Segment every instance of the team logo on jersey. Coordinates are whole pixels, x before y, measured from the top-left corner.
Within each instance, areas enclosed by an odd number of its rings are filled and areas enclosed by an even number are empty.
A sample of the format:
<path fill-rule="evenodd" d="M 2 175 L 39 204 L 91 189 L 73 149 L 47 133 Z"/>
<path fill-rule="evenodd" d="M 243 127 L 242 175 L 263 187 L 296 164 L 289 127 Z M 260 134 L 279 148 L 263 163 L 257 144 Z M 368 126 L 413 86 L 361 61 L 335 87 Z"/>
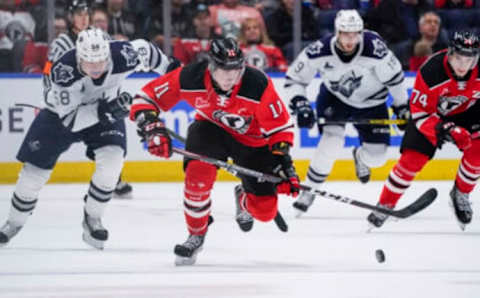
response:
<path fill-rule="evenodd" d="M 222 110 L 215 110 L 212 115 L 215 120 L 232 129 L 236 131 L 237 133 L 241 134 L 245 134 L 248 130 L 252 121 L 252 116 L 247 117 L 243 117 L 239 115 L 234 114 L 230 114 Z"/>
<path fill-rule="evenodd" d="M 327 70 L 331 70 L 335 67 L 328 62 L 328 61 L 324 64 L 324 69 Z"/>
<path fill-rule="evenodd" d="M 73 73 L 74 69 L 74 68 L 68 65 L 62 64 L 64 63 L 58 62 L 52 70 L 52 74 L 53 82 L 58 83 L 67 83 L 73 79 L 74 77 Z"/>
<path fill-rule="evenodd" d="M 210 106 L 210 104 L 207 100 L 202 97 L 196 97 L 195 100 L 195 107 L 201 109 L 201 108 L 205 108 Z"/>
<path fill-rule="evenodd" d="M 356 75 L 353 70 L 349 72 L 342 75 L 339 81 L 330 81 L 331 87 L 334 92 L 338 92 L 344 96 L 348 98 L 352 95 L 354 91 L 360 87 L 363 76 L 356 76 Z"/>
<path fill-rule="evenodd" d="M 323 47 L 323 43 L 319 41 L 315 41 L 317 42 L 312 43 L 307 47 L 305 53 L 306 51 L 307 56 L 312 59 L 317 57 L 320 56 L 321 51 Z"/>
<path fill-rule="evenodd" d="M 378 58 L 382 58 L 387 55 L 388 51 L 388 49 L 384 42 L 377 38 L 377 39 L 372 40 L 372 43 L 374 47 L 373 52 L 374 55 L 380 57 Z"/>
<path fill-rule="evenodd" d="M 268 66 L 267 58 L 264 52 L 261 51 L 255 48 L 247 53 L 245 59 L 246 57 L 246 63 L 249 65 L 255 66 L 257 68 L 262 70 Z"/>
<path fill-rule="evenodd" d="M 464 103 L 468 101 L 468 97 L 461 95 L 457 96 L 440 96 L 439 99 L 437 107 L 438 108 L 438 112 L 442 115 L 447 115 L 452 111 L 456 109 Z"/>
<path fill-rule="evenodd" d="M 136 66 L 137 64 L 138 59 L 138 55 L 137 53 L 131 46 L 127 45 L 123 45 L 123 47 L 121 51 L 120 52 L 125 59 L 126 61 L 126 65 L 129 67 Z"/>

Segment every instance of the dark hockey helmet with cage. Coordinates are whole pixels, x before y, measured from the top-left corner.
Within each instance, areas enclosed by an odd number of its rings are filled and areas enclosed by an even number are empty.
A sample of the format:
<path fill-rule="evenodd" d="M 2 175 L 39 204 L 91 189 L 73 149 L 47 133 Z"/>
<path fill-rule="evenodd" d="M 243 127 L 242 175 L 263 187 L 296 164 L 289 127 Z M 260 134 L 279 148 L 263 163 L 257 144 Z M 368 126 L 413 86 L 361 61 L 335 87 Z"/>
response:
<path fill-rule="evenodd" d="M 456 31 L 450 41 L 449 49 L 449 53 L 457 53 L 463 56 L 467 56 L 474 57 L 480 55 L 480 43 L 478 35 L 471 31 Z"/>
<path fill-rule="evenodd" d="M 86 0 L 70 0 L 69 4 L 68 5 L 68 12 L 73 14 L 74 13 L 78 11 L 88 11 L 90 7 L 89 6 L 89 2 Z"/>
<path fill-rule="evenodd" d="M 243 53 L 238 44 L 234 39 L 230 38 L 222 38 L 218 39 L 214 39 L 211 43 L 209 53 L 210 63 L 213 68 L 229 69 L 242 69 L 245 65 L 245 59 Z"/>

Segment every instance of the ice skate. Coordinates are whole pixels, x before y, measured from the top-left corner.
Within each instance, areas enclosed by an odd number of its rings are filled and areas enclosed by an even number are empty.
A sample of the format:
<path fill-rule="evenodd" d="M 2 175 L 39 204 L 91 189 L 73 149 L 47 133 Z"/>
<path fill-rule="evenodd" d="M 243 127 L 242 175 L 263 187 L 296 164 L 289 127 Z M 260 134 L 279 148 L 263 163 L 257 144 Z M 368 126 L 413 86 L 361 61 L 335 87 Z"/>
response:
<path fill-rule="evenodd" d="M 114 193 L 114 198 L 123 199 L 131 199 L 132 197 L 132 186 L 128 183 L 121 180 L 119 180 L 114 190 L 113 195 Z"/>
<path fill-rule="evenodd" d="M 471 203 L 469 200 L 469 193 L 464 193 L 458 190 L 458 189 L 455 185 L 450 193 L 450 205 L 454 213 L 456 219 L 462 231 L 465 231 L 466 225 L 470 223 L 472 219 L 473 212 L 471 208 Z"/>
<path fill-rule="evenodd" d="M 8 221 L 1 227 L 0 232 L 0 247 L 4 246 L 21 230 L 23 226 L 18 226 Z"/>
<path fill-rule="evenodd" d="M 205 237 L 205 235 L 190 235 L 186 241 L 182 244 L 177 244 L 174 249 L 174 252 L 176 256 L 175 263 L 176 266 L 186 266 L 193 265 L 196 261 L 197 254 L 203 249 L 203 245 Z"/>
<path fill-rule="evenodd" d="M 84 210 L 84 219 L 82 223 L 83 229 L 82 239 L 89 245 L 97 249 L 103 250 L 105 242 L 108 240 L 108 232 L 103 226 L 100 218 L 96 218 L 89 216 Z"/>
<path fill-rule="evenodd" d="M 243 198 L 245 193 L 243 188 L 242 185 L 237 185 L 235 188 L 235 193 L 236 211 L 236 215 L 235 219 L 239 226 L 242 231 L 247 232 L 251 230 L 253 226 L 254 220 L 252 216 L 250 214 L 245 208 L 244 202 L 245 198 Z"/>
<path fill-rule="evenodd" d="M 355 164 L 355 169 L 357 178 L 359 179 L 361 183 L 367 183 L 370 179 L 371 172 L 369 167 L 363 163 L 360 159 L 358 155 L 358 151 L 359 147 L 355 147 L 353 151 L 353 155 Z"/>
<path fill-rule="evenodd" d="M 373 211 L 368 215 L 367 220 L 369 223 L 369 228 L 367 232 L 370 232 L 372 229 L 381 227 L 389 217 L 389 215 L 377 211 Z M 393 209 L 393 207 L 392 207 L 378 203 L 377 207 L 385 209 Z"/>
<path fill-rule="evenodd" d="M 308 208 L 312 205 L 315 198 L 315 194 L 314 196 L 311 192 L 306 191 L 302 191 L 298 199 L 293 203 L 293 207 L 295 208 L 296 213 L 296 217 L 298 218 L 307 212 Z"/>

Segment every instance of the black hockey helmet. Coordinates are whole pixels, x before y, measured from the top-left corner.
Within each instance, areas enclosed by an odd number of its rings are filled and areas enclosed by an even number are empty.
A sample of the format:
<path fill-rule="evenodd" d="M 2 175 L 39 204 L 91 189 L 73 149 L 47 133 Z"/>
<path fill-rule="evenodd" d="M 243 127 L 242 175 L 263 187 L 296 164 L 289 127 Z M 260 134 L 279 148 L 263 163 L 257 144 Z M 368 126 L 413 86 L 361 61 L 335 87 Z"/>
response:
<path fill-rule="evenodd" d="M 450 53 L 456 52 L 464 56 L 478 56 L 480 53 L 480 43 L 478 35 L 471 31 L 456 31 L 450 41 L 449 50 Z"/>
<path fill-rule="evenodd" d="M 89 4 L 87 0 L 70 0 L 69 4 L 68 5 L 68 12 L 73 14 L 74 12 L 79 11 L 85 10 L 88 11 L 89 9 Z"/>
<path fill-rule="evenodd" d="M 213 67 L 217 67 L 223 69 L 240 69 L 244 67 L 245 61 L 243 53 L 238 44 L 234 39 L 230 38 L 221 38 L 219 39 L 214 39 L 211 43 L 209 52 L 210 62 Z"/>

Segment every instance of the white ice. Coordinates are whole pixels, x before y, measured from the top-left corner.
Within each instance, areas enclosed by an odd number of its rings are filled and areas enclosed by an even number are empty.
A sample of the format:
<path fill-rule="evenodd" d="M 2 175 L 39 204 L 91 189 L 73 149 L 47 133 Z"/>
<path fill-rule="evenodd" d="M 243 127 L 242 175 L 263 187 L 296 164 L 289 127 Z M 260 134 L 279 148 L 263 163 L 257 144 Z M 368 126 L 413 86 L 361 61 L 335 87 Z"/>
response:
<path fill-rule="evenodd" d="M 46 185 L 41 193 L 37 208 L 25 227 L 6 247 L 0 248 L 0 297 L 163 297 L 167 298 L 184 297 L 302 297 L 393 297 L 448 298 L 480 297 L 480 213 L 479 204 L 473 206 L 475 215 L 472 223 L 465 232 L 461 232 L 448 206 L 448 194 L 452 182 L 415 182 L 399 203 L 400 207 L 410 202 L 429 187 L 436 186 L 440 195 L 430 208 L 409 219 L 387 223 L 381 230 L 366 234 L 366 210 L 319 197 L 309 212 L 299 219 L 295 219 L 291 199 L 287 197 L 280 198 L 280 208 L 289 225 L 288 233 L 281 233 L 273 223 L 256 222 L 252 231 L 248 233 L 241 232 L 234 221 L 233 183 L 217 183 L 212 194 L 214 223 L 209 230 L 203 251 L 199 254 L 196 266 L 175 268 L 173 250 L 175 244 L 183 242 L 187 237 L 182 208 L 182 183 L 134 184 L 134 198 L 130 200 L 112 200 L 103 222 L 111 233 L 104 252 L 89 248 L 81 241 L 82 197 L 87 188 L 87 184 Z M 374 204 L 381 190 L 382 182 L 373 182 L 363 186 L 357 182 L 328 182 L 326 190 Z M 0 186 L 0 220 L 4 220 L 8 213 L 13 186 Z M 377 263 L 375 256 L 375 249 L 383 249 L 386 256 L 386 263 Z M 478 201 L 479 191 L 471 195 L 472 201 Z"/>

